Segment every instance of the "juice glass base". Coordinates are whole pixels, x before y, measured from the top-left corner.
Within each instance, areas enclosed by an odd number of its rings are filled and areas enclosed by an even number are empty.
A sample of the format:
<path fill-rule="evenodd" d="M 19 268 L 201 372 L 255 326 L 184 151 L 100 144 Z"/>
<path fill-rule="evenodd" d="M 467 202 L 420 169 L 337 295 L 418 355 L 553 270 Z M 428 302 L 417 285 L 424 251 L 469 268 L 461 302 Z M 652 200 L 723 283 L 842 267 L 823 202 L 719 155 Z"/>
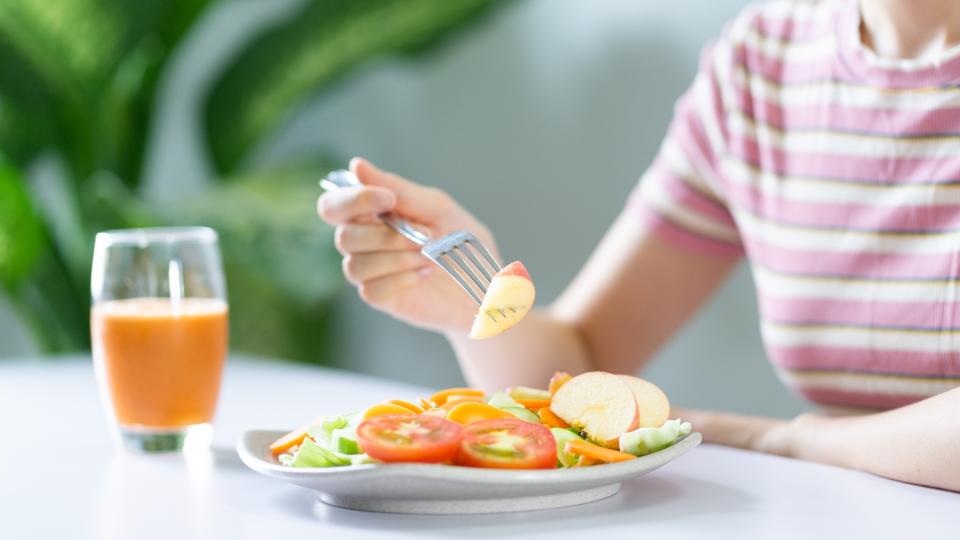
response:
<path fill-rule="evenodd" d="M 212 437 L 212 426 L 208 423 L 165 429 L 158 429 L 135 426 L 120 426 L 120 436 L 124 447 L 128 450 L 139 453 L 176 452 L 209 449 Z"/>

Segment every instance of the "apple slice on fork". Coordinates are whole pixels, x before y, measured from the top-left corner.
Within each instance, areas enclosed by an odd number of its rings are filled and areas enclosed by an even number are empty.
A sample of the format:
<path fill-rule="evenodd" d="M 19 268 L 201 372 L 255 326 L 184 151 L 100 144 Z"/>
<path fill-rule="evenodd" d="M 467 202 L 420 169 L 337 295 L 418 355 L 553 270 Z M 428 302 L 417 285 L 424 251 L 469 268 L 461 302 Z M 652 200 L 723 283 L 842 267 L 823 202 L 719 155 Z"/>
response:
<path fill-rule="evenodd" d="M 482 339 L 495 336 L 514 326 L 531 310 L 535 299 L 535 289 L 529 274 L 522 262 L 514 261 L 501 269 L 492 279 L 473 323 L 469 337 L 475 339 Z"/>

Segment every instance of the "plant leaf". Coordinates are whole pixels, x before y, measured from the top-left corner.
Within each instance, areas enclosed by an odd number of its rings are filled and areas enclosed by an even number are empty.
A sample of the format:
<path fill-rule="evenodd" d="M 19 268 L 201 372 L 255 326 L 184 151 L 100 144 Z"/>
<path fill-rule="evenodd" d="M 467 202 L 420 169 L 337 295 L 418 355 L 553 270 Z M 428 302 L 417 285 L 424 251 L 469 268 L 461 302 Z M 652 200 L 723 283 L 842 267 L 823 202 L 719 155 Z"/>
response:
<path fill-rule="evenodd" d="M 146 36 L 153 35 L 162 40 L 165 49 L 170 50 L 210 0 L 58 0 L 51 2 L 38 2 L 34 0 L 4 0 L 0 5 L 0 36 L 58 96 L 71 95 L 81 102 L 95 101 L 127 53 Z"/>
<path fill-rule="evenodd" d="M 10 294 L 10 300 L 18 313 L 31 331 L 35 341 L 44 353 L 57 353 L 79 350 L 89 350 L 89 295 L 78 296 L 75 289 L 70 286 L 71 274 L 54 249 L 48 244 L 34 270 L 25 276 Z"/>
<path fill-rule="evenodd" d="M 192 222 L 213 227 L 220 232 L 222 248 L 231 258 L 263 276 L 291 301 L 307 305 L 328 298 L 340 285 L 338 257 L 332 258 L 334 254 L 332 229 L 316 217 L 315 202 L 320 192 L 316 185 L 317 174 L 300 171 L 285 171 L 267 175 L 249 176 L 216 186 L 205 192 L 161 209 L 161 218 L 172 223 L 187 224 Z"/>
<path fill-rule="evenodd" d="M 398 52 L 412 53 L 427 50 L 462 28 L 503 0 L 313 0 L 286 20 L 263 32 L 229 65 L 208 96 L 205 107 L 207 138 L 217 168 L 222 172 L 232 172 L 248 152 L 310 93 L 321 91 L 366 61 L 381 55 Z"/>
<path fill-rule="evenodd" d="M 148 2 L 135 0 L 135 10 L 141 14 L 138 24 L 130 30 L 125 53 L 118 61 L 103 91 L 99 109 L 97 140 L 103 142 L 94 150 L 99 168 L 111 171 L 129 186 L 135 187 L 139 184 L 148 137 L 151 131 L 151 121 L 160 78 L 174 50 L 211 0 L 152 0 Z"/>
<path fill-rule="evenodd" d="M 89 342 L 88 319 L 88 296 L 77 297 L 76 291 L 71 285 L 72 277 L 54 245 L 48 241 L 43 222 L 35 209 L 22 177 L 9 163 L 0 160 L 0 283 L 6 290 L 11 303 L 31 330 L 38 345 L 46 352 L 60 352 L 87 347 Z"/>
<path fill-rule="evenodd" d="M 249 352 L 316 362 L 326 344 L 327 317 L 331 299 L 343 285 L 338 255 L 334 247 L 332 229 L 316 217 L 315 202 L 319 192 L 315 181 L 321 174 L 315 169 L 311 171 L 297 170 L 265 173 L 220 183 L 207 192 L 157 209 L 162 222 L 180 225 L 207 225 L 218 231 L 226 271 L 231 312 L 231 339 L 233 348 Z"/>
<path fill-rule="evenodd" d="M 24 64 L 21 58 L 10 49 L 9 45 L 0 39 L 0 86 L 0 147 L 5 153 L 7 158 L 18 168 L 24 169 L 43 147 L 49 144 L 55 135 L 51 113 L 53 106 L 53 101 L 46 88 L 28 65 Z"/>
<path fill-rule="evenodd" d="M 43 127 L 41 141 L 60 150 L 76 183 L 82 182 L 98 169 L 109 170 L 131 185 L 138 183 L 159 74 L 173 49 L 210 0 L 3 0 L 0 4 L 0 78 L 0 98 L 9 117 L 11 109 L 23 113 L 14 117 L 35 131 Z M 9 129 L 1 134 L 5 147 L 12 148 L 19 163 L 39 151 L 32 133 L 24 132 L 29 141 L 19 140 Z"/>
<path fill-rule="evenodd" d="M 11 291 L 23 277 L 33 269 L 45 244 L 43 225 L 34 209 L 23 179 L 11 165 L 0 159 L 0 284 Z"/>

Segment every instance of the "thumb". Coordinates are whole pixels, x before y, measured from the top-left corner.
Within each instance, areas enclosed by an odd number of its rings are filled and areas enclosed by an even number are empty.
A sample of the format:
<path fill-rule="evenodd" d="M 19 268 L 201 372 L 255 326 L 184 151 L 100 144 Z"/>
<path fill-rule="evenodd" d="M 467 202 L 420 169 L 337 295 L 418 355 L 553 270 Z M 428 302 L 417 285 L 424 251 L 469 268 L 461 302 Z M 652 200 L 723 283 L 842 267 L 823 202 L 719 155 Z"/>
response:
<path fill-rule="evenodd" d="M 449 197 L 438 189 L 415 183 L 390 172 L 382 170 L 367 160 L 356 156 L 350 162 L 349 168 L 364 185 L 375 186 L 388 189 L 396 195 L 397 202 L 394 210 L 400 214 L 422 223 L 430 223 L 443 212 L 449 209 L 450 203 Z"/>

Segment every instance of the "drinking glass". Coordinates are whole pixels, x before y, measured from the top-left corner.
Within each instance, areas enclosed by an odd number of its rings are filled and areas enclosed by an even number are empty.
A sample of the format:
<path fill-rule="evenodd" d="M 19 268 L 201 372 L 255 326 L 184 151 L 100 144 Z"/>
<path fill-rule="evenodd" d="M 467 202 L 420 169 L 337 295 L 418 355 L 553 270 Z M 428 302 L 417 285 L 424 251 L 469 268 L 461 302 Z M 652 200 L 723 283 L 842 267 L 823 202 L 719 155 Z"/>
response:
<path fill-rule="evenodd" d="M 91 277 L 92 306 L 91 323 L 93 357 L 99 386 L 106 410 L 113 421 L 123 445 L 129 449 L 144 452 L 181 450 L 185 448 L 208 446 L 228 340 L 228 306 L 216 231 L 205 227 L 173 227 L 117 230 L 102 232 L 96 236 Z"/>

